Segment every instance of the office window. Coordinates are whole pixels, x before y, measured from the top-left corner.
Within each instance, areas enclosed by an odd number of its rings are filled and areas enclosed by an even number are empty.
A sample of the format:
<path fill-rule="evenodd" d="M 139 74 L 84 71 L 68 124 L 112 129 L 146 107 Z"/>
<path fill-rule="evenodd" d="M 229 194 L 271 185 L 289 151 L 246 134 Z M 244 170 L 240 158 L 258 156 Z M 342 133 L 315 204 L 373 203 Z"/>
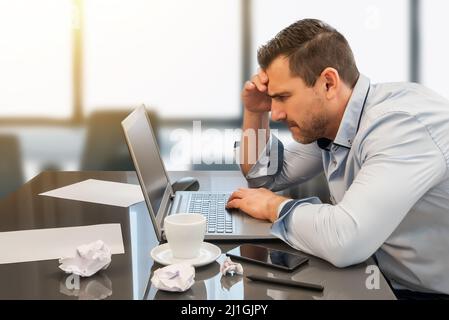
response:
<path fill-rule="evenodd" d="M 192 117 L 214 117 L 227 118 L 239 116 L 240 110 L 239 96 L 241 85 L 240 0 L 191 0 L 187 1 L 171 0 L 133 0 L 129 1 L 107 0 L 89 0 L 84 3 L 84 103 L 86 115 L 98 108 L 128 108 L 144 103 L 156 109 L 160 116 L 173 118 Z"/>
<path fill-rule="evenodd" d="M 0 99 L 0 116 L 7 117 L 39 117 L 68 118 L 72 113 L 72 46 L 71 42 L 72 22 L 72 2 L 68 0 L 0 0 L 0 86 L 1 90 Z"/>
<path fill-rule="evenodd" d="M 428 87 L 436 91 L 445 97 L 449 99 L 449 86 L 447 76 L 449 69 L 449 63 L 448 59 L 449 53 L 449 48 L 447 44 L 447 38 L 446 34 L 447 28 L 445 23 L 449 9 L 449 2 L 446 0 L 427 0 L 421 2 L 422 18 L 421 24 L 422 36 L 422 55 L 421 82 Z"/>
<path fill-rule="evenodd" d="M 264 44 L 278 32 L 292 23 L 303 18 L 315 18 L 325 21 L 341 32 L 347 39 L 354 53 L 359 70 L 374 82 L 408 81 L 409 53 L 409 35 L 408 28 L 409 0 L 397 0 L 393 1 L 385 0 L 366 1 L 350 0 L 333 1 L 329 0 L 316 1 L 298 0 L 265 0 L 263 1 L 253 1 L 253 55 L 255 56 L 257 48 Z M 256 57 L 253 62 L 253 71 L 257 70 Z"/>

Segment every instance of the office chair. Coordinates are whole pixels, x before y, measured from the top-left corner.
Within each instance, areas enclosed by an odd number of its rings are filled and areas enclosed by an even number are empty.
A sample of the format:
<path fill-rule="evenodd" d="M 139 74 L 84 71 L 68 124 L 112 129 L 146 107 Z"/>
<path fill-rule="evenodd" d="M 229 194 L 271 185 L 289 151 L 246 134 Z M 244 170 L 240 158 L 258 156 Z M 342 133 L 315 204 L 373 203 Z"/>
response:
<path fill-rule="evenodd" d="M 22 164 L 19 146 L 19 142 L 16 136 L 10 135 L 0 135 L 0 199 L 19 188 L 23 183 L 23 177 Z"/>
<path fill-rule="evenodd" d="M 87 132 L 86 141 L 81 163 L 81 170 L 121 171 L 134 171 L 134 166 L 128 150 L 121 125 L 121 121 L 133 110 L 123 110 L 99 110 L 92 113 L 88 119 L 87 124 Z M 150 118 L 156 134 L 157 134 L 158 122 L 156 114 L 150 111 L 148 114 Z"/>

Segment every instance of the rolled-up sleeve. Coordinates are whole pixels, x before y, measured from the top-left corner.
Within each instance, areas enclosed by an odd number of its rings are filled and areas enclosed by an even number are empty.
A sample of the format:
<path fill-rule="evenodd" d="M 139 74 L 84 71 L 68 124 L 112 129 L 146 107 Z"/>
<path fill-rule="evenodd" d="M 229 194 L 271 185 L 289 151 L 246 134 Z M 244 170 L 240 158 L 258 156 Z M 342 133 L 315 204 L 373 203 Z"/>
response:
<path fill-rule="evenodd" d="M 364 261 L 374 253 L 388 238 L 419 199 L 431 188 L 439 183 L 446 176 L 446 162 L 443 154 L 434 141 L 424 125 L 412 116 L 404 113 L 392 113 L 379 119 L 363 133 L 365 137 L 359 146 L 358 157 L 362 163 L 360 170 L 341 201 L 337 205 L 321 204 L 318 199 L 313 198 L 283 203 L 277 220 L 272 227 L 272 232 L 293 247 L 326 260 L 338 267 L 344 267 Z"/>
<path fill-rule="evenodd" d="M 294 142 L 285 147 L 281 141 L 272 133 L 264 149 L 256 162 L 252 167 L 246 176 L 249 187 L 254 188 L 264 187 L 276 192 L 290 186 L 304 182 L 312 178 L 318 174 L 323 170 L 321 149 L 314 143 L 306 145 Z"/>

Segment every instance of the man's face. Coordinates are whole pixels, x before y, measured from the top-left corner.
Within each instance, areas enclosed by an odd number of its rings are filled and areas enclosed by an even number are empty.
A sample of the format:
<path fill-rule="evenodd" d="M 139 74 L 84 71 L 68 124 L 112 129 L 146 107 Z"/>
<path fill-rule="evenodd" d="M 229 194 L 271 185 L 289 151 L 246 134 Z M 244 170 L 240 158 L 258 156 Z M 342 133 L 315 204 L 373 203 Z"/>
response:
<path fill-rule="evenodd" d="M 319 80 L 314 87 L 307 87 L 305 83 L 299 76 L 291 77 L 288 58 L 282 56 L 275 59 L 266 70 L 268 77 L 268 94 L 272 97 L 271 112 L 271 116 L 274 121 L 283 121 L 287 124 L 294 139 L 298 142 L 305 144 L 309 144 L 324 136 L 329 122 L 325 106 L 324 90 L 319 90 Z"/>

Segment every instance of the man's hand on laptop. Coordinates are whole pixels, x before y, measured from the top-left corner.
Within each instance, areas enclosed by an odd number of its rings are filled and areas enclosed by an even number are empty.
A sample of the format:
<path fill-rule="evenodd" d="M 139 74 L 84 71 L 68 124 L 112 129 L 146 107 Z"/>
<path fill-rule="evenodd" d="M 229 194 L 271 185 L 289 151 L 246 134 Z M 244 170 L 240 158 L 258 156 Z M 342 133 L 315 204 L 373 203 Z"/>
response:
<path fill-rule="evenodd" d="M 225 208 L 232 209 L 239 209 L 251 216 L 258 219 L 267 220 L 274 222 L 277 218 L 278 207 L 283 201 L 289 199 L 285 197 L 280 196 L 265 188 L 254 189 L 244 188 L 240 188 L 232 193 Z"/>

